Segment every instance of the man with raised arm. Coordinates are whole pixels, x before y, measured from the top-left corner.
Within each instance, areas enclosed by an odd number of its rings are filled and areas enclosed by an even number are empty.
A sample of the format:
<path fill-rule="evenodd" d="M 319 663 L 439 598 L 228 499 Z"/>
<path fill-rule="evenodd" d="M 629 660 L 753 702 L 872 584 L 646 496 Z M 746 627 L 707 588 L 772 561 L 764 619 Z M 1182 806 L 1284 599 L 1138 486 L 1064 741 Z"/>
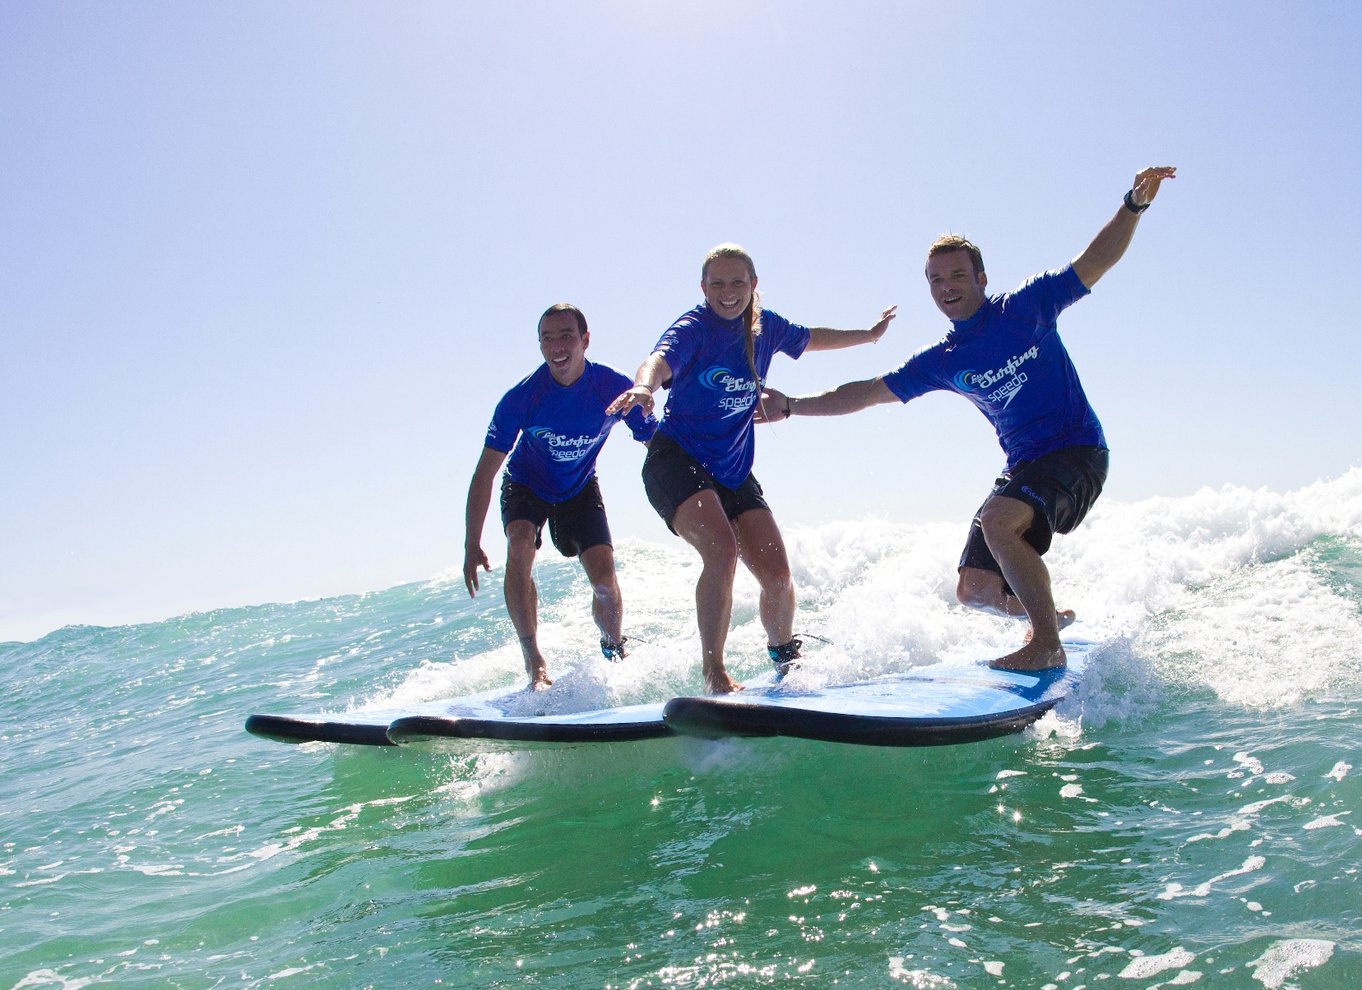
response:
<path fill-rule="evenodd" d="M 1055 533 L 1068 533 L 1080 523 L 1103 489 L 1109 458 L 1105 437 L 1057 331 L 1057 315 L 1088 292 L 1123 257 L 1143 213 L 1153 201 L 1163 180 L 1175 178 L 1175 167 L 1165 166 L 1141 170 L 1115 214 L 1071 265 L 1033 277 L 1016 290 L 997 296 L 986 295 L 987 278 L 979 249 L 963 237 L 948 234 L 930 245 L 925 272 L 933 300 L 953 326 L 943 339 L 915 353 L 895 371 L 873 379 L 848 383 L 816 396 L 789 396 L 767 389 L 763 419 L 846 414 L 891 401 L 907 402 L 930 391 L 948 390 L 967 398 L 991 421 L 1007 459 L 1006 468 L 974 518 L 958 571 L 957 597 L 962 604 L 1001 615 L 1028 618 L 1032 629 L 1021 649 L 990 662 L 994 668 L 1032 671 L 1064 666 L 1066 661 L 1059 630 L 1074 621 L 1074 612 L 1055 608 L 1049 572 L 1042 558 Z"/>

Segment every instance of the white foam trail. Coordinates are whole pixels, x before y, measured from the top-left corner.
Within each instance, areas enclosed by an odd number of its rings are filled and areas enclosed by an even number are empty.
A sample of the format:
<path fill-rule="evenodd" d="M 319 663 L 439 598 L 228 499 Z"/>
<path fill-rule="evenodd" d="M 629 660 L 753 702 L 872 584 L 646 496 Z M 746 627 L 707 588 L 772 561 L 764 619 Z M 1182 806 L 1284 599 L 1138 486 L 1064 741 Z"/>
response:
<path fill-rule="evenodd" d="M 1222 873 L 1203 883 L 1189 889 L 1177 882 L 1169 883 L 1163 893 L 1158 895 L 1159 900 L 1170 900 L 1189 896 L 1203 898 L 1209 896 L 1212 888 L 1218 882 L 1258 871 L 1267 864 L 1263 856 L 1249 856 L 1239 868 Z"/>

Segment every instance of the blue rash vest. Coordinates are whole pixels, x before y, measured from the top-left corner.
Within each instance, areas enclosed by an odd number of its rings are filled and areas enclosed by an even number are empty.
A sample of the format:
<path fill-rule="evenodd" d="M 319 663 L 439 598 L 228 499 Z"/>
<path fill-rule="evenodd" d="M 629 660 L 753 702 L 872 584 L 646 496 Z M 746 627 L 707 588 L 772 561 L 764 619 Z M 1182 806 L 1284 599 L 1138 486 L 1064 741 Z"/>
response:
<path fill-rule="evenodd" d="M 724 487 L 737 488 L 750 474 L 754 460 L 754 411 L 760 383 L 753 381 L 746 354 L 744 318 L 722 319 L 704 302 L 677 319 L 662 335 L 653 351 L 663 354 L 672 373 L 671 387 L 659 429 L 704 466 Z M 809 343 L 810 331 L 769 310 L 761 310 L 761 332 L 754 341 L 754 363 L 763 383 L 775 354 L 780 351 L 797 360 Z"/>
<path fill-rule="evenodd" d="M 940 341 L 921 350 L 882 379 L 892 392 L 905 403 L 932 390 L 949 390 L 970 400 L 992 423 L 1011 470 L 1019 463 L 1071 446 L 1107 446 L 1102 427 L 1086 397 L 1075 368 L 1057 332 L 1057 315 L 1089 292 L 1070 266 L 1035 276 L 1011 293 L 988 298 L 968 320 L 954 321 L 952 330 Z"/>
<path fill-rule="evenodd" d="M 605 415 L 605 408 L 633 384 L 631 379 L 613 368 L 586 360 L 583 374 L 569 387 L 555 381 L 546 363 L 509 390 L 497 405 L 484 444 L 495 451 L 512 452 L 505 471 L 508 479 L 526 486 L 540 498 L 557 504 L 577 495 L 595 473 L 595 461 L 609 433 L 621 417 Z M 636 407 L 624 419 L 636 439 L 645 443 L 657 429 L 656 419 Z"/>

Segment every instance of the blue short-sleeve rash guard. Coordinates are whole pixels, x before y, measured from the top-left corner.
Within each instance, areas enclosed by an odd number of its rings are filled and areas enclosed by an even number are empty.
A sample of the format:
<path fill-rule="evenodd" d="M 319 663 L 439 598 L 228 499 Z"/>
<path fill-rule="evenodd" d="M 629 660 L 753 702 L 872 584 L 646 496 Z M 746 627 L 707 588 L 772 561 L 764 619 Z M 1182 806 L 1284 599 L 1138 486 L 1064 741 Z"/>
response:
<path fill-rule="evenodd" d="M 761 311 L 761 331 L 754 341 L 754 361 L 759 381 L 754 381 L 745 350 L 745 330 L 742 318 L 722 319 L 705 302 L 680 317 L 662 335 L 653 351 L 664 355 L 673 377 L 659 431 L 675 440 L 725 487 L 736 488 L 749 476 L 754 460 L 754 406 L 774 356 L 779 351 L 797 360 L 809 343 L 810 333 L 806 327 L 794 324 L 770 310 Z"/>
<path fill-rule="evenodd" d="M 1037 275 L 1012 292 L 989 298 L 970 319 L 956 322 L 944 339 L 919 351 L 882 380 L 903 403 L 933 390 L 948 390 L 968 398 L 992 423 L 1010 467 L 1065 447 L 1086 445 L 1106 447 L 1104 434 L 1056 328 L 1058 314 L 1089 292 L 1071 266 Z"/>
<path fill-rule="evenodd" d="M 595 463 L 601 448 L 619 417 L 606 415 L 604 409 L 632 384 L 632 380 L 613 368 L 587 361 L 582 375 L 569 387 L 555 382 L 546 363 L 507 392 L 497 406 L 486 435 L 486 447 L 511 454 L 506 469 L 506 477 L 531 489 L 537 496 L 551 503 L 560 503 L 577 494 L 595 473 Z M 635 438 L 645 443 L 657 429 L 656 420 L 636 406 L 624 419 Z"/>

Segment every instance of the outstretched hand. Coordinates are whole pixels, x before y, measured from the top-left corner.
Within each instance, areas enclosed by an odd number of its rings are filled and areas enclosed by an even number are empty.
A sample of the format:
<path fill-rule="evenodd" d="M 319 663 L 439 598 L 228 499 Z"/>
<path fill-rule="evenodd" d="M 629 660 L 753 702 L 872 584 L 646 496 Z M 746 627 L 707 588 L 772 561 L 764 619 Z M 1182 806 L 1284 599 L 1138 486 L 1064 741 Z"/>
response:
<path fill-rule="evenodd" d="M 868 329 L 867 333 L 871 342 L 877 342 L 881 338 L 896 315 L 897 306 L 893 305 L 884 310 L 881 314 L 877 322 Z"/>
<path fill-rule="evenodd" d="M 775 389 L 767 388 L 762 391 L 754 417 L 754 422 L 759 424 L 764 423 L 778 422 L 788 418 L 789 400 L 785 394 Z"/>
<path fill-rule="evenodd" d="M 1147 167 L 1137 174 L 1132 185 L 1131 199 L 1137 205 L 1147 205 L 1153 201 L 1163 180 L 1176 178 L 1176 167 L 1172 166 Z"/>
<path fill-rule="evenodd" d="M 645 386 L 637 385 L 620 394 L 605 410 L 605 414 L 613 416 L 618 415 L 623 416 L 636 406 L 641 407 L 645 414 L 653 411 L 655 401 L 652 391 Z"/>

